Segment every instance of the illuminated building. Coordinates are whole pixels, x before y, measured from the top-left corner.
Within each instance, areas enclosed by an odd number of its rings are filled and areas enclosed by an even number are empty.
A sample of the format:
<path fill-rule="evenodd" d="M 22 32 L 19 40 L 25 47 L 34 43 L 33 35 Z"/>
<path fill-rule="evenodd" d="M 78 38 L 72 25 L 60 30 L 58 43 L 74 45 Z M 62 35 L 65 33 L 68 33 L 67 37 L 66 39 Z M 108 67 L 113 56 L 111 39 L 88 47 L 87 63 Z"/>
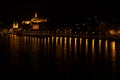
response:
<path fill-rule="evenodd" d="M 27 20 L 26 21 L 24 20 L 22 21 L 22 23 L 24 25 L 24 24 L 27 25 L 27 26 L 24 27 L 24 30 L 26 27 L 27 29 L 38 30 L 42 28 L 44 24 L 43 23 L 47 22 L 47 19 L 44 18 L 38 18 L 38 16 L 36 12 L 33 18 L 29 20 Z M 29 26 L 29 27 L 28 27 Z"/>
<path fill-rule="evenodd" d="M 32 29 L 37 30 L 39 29 L 39 25 L 37 24 L 33 24 Z"/>
<path fill-rule="evenodd" d="M 13 25 L 13 29 L 17 29 L 18 27 L 18 22 L 15 22 L 14 20 Z"/>
<path fill-rule="evenodd" d="M 38 18 L 37 13 L 35 13 L 35 15 L 31 20 L 27 21 L 22 21 L 22 24 L 27 24 L 38 23 L 47 22 L 47 19 L 42 18 Z"/>

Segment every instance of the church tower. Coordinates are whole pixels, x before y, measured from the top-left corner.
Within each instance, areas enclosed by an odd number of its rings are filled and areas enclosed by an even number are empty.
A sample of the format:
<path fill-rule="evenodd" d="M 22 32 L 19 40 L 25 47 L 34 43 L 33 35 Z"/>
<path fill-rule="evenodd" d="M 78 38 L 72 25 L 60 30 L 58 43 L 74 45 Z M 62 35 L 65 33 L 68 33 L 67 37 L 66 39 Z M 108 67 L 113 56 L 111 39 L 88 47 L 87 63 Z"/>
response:
<path fill-rule="evenodd" d="M 35 11 L 35 18 L 37 18 L 37 13 Z"/>
<path fill-rule="evenodd" d="M 18 28 L 18 22 L 14 21 L 13 24 L 13 29 Z"/>

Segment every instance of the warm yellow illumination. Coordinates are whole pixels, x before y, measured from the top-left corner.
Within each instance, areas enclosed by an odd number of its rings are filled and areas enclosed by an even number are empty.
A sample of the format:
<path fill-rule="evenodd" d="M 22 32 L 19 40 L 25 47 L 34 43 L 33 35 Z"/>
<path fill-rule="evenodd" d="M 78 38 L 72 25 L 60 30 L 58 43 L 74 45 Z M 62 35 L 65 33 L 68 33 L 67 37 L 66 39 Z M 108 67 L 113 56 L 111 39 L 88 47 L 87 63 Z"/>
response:
<path fill-rule="evenodd" d="M 67 42 L 67 37 L 65 37 L 64 40 L 65 40 L 64 42 L 65 46 Z"/>
<path fill-rule="evenodd" d="M 54 42 L 54 36 L 52 36 L 52 45 Z"/>
<path fill-rule="evenodd" d="M 95 39 L 92 39 L 92 52 L 94 55 L 94 43 Z"/>
<path fill-rule="evenodd" d="M 56 37 L 56 44 L 58 47 L 58 41 L 59 37 Z"/>
<path fill-rule="evenodd" d="M 27 24 L 36 23 L 47 22 L 47 19 L 40 18 L 39 20 L 38 16 L 36 12 L 35 15 L 31 20 L 27 21 L 22 21 L 22 24 Z"/>
<path fill-rule="evenodd" d="M 48 39 L 48 48 L 50 45 L 50 37 L 46 38 Z"/>
<path fill-rule="evenodd" d="M 71 42 L 72 38 L 70 36 L 69 40 L 69 44 L 71 47 Z"/>
<path fill-rule="evenodd" d="M 106 40 L 105 43 L 105 59 L 108 60 L 108 40 Z"/>
<path fill-rule="evenodd" d="M 82 38 L 80 38 L 80 45 L 82 45 Z"/>
<path fill-rule="evenodd" d="M 39 23 L 42 22 L 47 22 L 47 19 L 42 19 L 44 18 L 39 19 L 37 16 L 37 13 L 35 13 L 35 17 L 31 19 L 31 22 Z"/>
<path fill-rule="evenodd" d="M 101 40 L 99 40 L 99 53 L 101 53 Z"/>
<path fill-rule="evenodd" d="M 74 46 L 75 50 L 75 54 L 77 51 L 77 38 L 75 38 L 75 48 Z"/>
<path fill-rule="evenodd" d="M 77 45 L 77 38 L 75 38 L 75 48 Z"/>
<path fill-rule="evenodd" d="M 95 62 L 94 58 L 95 60 L 95 49 L 94 45 L 95 39 L 92 39 L 92 62 L 93 64 Z"/>
<path fill-rule="evenodd" d="M 108 48 L 108 40 L 106 40 L 105 43 L 105 52 L 107 52 Z"/>
<path fill-rule="evenodd" d="M 60 37 L 60 45 L 62 45 L 62 37 Z"/>
<path fill-rule="evenodd" d="M 45 19 L 45 22 L 47 22 L 47 19 Z"/>
<path fill-rule="evenodd" d="M 13 32 L 13 30 L 14 29 L 10 28 L 9 32 Z"/>
<path fill-rule="evenodd" d="M 13 24 L 13 28 L 18 28 L 18 22 L 15 22 L 14 20 Z"/>
<path fill-rule="evenodd" d="M 32 29 L 39 29 L 39 25 L 38 24 L 34 24 L 32 27 Z"/>
<path fill-rule="evenodd" d="M 67 56 L 67 37 L 65 37 L 64 40 L 64 60 L 68 58 L 66 58 Z"/>
<path fill-rule="evenodd" d="M 112 60 L 112 66 L 115 67 L 116 63 L 116 52 L 115 45 L 115 41 L 111 42 L 111 48 Z"/>
<path fill-rule="evenodd" d="M 80 38 L 80 51 L 82 51 L 82 38 Z"/>
<path fill-rule="evenodd" d="M 30 21 L 25 21 L 22 23 L 26 24 L 30 24 Z"/>
<path fill-rule="evenodd" d="M 115 30 L 110 30 L 110 34 L 112 35 L 115 35 Z"/>
<path fill-rule="evenodd" d="M 88 45 L 88 39 L 86 39 L 86 45 Z"/>
<path fill-rule="evenodd" d="M 35 17 L 37 17 L 37 13 L 35 13 Z"/>
<path fill-rule="evenodd" d="M 117 34 L 120 35 L 120 30 L 119 31 L 118 29 Z"/>
<path fill-rule="evenodd" d="M 19 56 L 18 58 L 19 54 L 17 54 L 19 50 L 20 45 L 18 44 L 20 44 L 20 40 L 18 36 L 11 34 L 10 33 L 10 37 L 9 44 L 12 46 L 9 47 L 12 52 L 10 55 L 12 57 L 10 58 L 12 63 L 16 65 L 18 62 L 19 64 Z M 23 46 L 24 46 L 24 45 L 23 44 Z"/>
<path fill-rule="evenodd" d="M 87 55 L 88 51 L 88 39 L 86 39 L 86 51 L 85 49 Z"/>
<path fill-rule="evenodd" d="M 111 50 L 114 51 L 115 49 L 115 41 L 111 42 Z"/>

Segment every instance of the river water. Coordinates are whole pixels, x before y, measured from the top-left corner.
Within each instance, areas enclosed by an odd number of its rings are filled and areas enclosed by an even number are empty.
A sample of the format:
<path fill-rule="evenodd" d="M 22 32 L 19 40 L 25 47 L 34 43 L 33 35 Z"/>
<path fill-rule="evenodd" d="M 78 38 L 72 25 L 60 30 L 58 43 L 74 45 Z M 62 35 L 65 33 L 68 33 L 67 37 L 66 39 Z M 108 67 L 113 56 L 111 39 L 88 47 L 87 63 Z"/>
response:
<path fill-rule="evenodd" d="M 1 74 L 6 76 L 5 78 L 18 80 L 19 79 L 34 79 L 32 80 L 39 79 L 43 79 L 43 80 L 47 78 L 56 80 L 67 79 L 71 80 L 71 79 L 75 80 L 84 79 L 96 79 L 94 80 L 103 79 L 115 79 L 119 78 L 120 68 L 120 45 L 119 41 L 100 39 L 81 38 L 63 37 L 53 37 L 55 36 L 49 37 L 41 38 L 25 36 L 18 37 L 18 36 L 11 34 L 6 35 L 0 36 L 0 40 L 1 54 L 0 52 Z"/>

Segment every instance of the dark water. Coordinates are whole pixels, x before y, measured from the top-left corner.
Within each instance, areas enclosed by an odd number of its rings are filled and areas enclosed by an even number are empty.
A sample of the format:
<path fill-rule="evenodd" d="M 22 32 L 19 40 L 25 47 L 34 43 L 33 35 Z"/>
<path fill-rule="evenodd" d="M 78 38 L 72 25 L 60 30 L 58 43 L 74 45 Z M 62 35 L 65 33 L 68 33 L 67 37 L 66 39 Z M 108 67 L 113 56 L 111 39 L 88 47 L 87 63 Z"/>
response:
<path fill-rule="evenodd" d="M 47 78 L 56 80 L 67 79 L 71 80 L 71 79 L 75 80 L 86 79 L 97 79 L 95 80 L 102 79 L 111 79 L 113 80 L 119 78 L 120 68 L 120 43 L 115 41 L 98 39 L 90 39 L 78 38 L 58 37 L 54 37 L 41 38 L 31 37 L 25 36 L 19 37 L 15 35 L 8 35 L 4 36 L 0 36 L 0 45 L 1 49 L 0 58 L 1 69 L 0 69 L 2 74 L 1 76 L 5 75 L 7 77 L 3 77 L 5 78 L 18 80 L 19 79 L 34 79 L 32 80 L 39 79 L 43 79 L 43 80 Z"/>

